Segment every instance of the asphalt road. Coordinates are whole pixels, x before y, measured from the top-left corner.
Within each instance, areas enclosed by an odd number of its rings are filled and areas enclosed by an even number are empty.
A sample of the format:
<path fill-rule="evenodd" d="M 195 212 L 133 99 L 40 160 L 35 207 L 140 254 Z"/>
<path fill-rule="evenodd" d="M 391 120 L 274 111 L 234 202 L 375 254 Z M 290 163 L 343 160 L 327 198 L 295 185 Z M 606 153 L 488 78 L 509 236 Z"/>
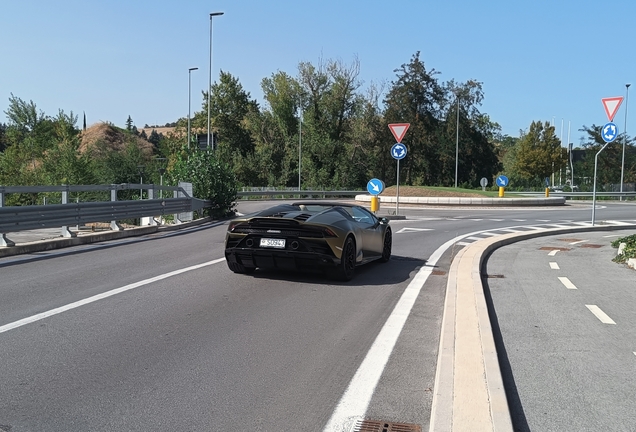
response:
<path fill-rule="evenodd" d="M 319 431 L 335 423 L 337 429 L 358 417 L 420 425 L 428 428 L 447 271 L 454 254 L 467 243 L 509 232 L 589 222 L 591 211 L 586 205 L 553 209 L 399 209 L 408 219 L 391 222 L 394 232 L 394 256 L 388 264 L 373 263 L 360 269 L 354 281 L 345 284 L 317 275 L 257 271 L 254 276 L 236 275 L 228 270 L 223 258 L 224 223 L 181 231 L 0 259 L 0 422 L 0 430 L 22 431 L 151 430 L 272 430 Z M 597 221 L 632 219 L 634 206 L 617 204 L 597 210 Z M 238 208 L 243 214 L 267 204 L 249 201 Z M 398 329 L 386 325 L 403 319 Z M 412 304 L 405 304 L 404 298 L 412 296 Z"/>

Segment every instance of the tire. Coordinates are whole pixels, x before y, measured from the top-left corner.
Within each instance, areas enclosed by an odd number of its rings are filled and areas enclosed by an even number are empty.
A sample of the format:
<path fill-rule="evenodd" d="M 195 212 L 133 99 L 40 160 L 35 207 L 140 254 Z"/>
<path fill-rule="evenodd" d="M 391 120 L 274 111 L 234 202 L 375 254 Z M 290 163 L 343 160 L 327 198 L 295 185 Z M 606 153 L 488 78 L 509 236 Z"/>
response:
<path fill-rule="evenodd" d="M 354 239 L 350 236 L 345 240 L 342 252 L 341 260 L 340 264 L 336 267 L 336 275 L 339 280 L 345 281 L 349 281 L 353 278 L 355 274 L 356 254 L 356 247 Z"/>
<path fill-rule="evenodd" d="M 381 262 L 385 263 L 389 261 L 391 256 L 392 250 L 392 234 L 391 229 L 387 229 L 387 230 L 384 237 L 382 253 L 380 260 Z"/>
<path fill-rule="evenodd" d="M 254 272 L 256 268 L 252 267 L 246 267 L 243 265 L 237 262 L 227 262 L 229 269 L 235 273 L 240 274 L 250 274 Z"/>

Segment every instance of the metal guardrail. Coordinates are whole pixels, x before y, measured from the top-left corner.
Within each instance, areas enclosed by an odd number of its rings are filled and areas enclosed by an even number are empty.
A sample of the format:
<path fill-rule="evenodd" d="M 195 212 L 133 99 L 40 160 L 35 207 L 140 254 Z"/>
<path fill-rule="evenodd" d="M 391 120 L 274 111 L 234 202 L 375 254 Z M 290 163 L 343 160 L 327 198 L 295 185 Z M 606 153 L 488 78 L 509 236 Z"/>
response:
<path fill-rule="evenodd" d="M 593 191 L 585 192 L 559 192 L 549 191 L 550 196 L 569 197 L 573 198 L 580 197 L 593 197 L 594 194 Z M 634 198 L 636 197 L 636 192 L 598 192 L 597 190 L 596 195 L 597 197 Z M 520 192 L 506 191 L 505 194 L 518 195 L 545 196 L 545 192 Z"/>
<path fill-rule="evenodd" d="M 68 226 L 97 222 L 110 221 L 111 230 L 123 229 L 117 224 L 117 220 L 146 217 L 150 217 L 150 225 L 157 225 L 152 217 L 173 214 L 177 222 L 181 215 L 210 206 L 210 202 L 191 197 L 182 186 L 159 186 L 151 184 L 121 184 L 114 185 L 26 186 L 0 186 L 0 246 L 11 246 L 15 244 L 7 238 L 5 233 L 53 227 L 62 227 L 62 237 L 72 237 L 76 235 L 68 230 Z M 47 192 L 58 192 L 62 194 L 62 204 L 45 205 L 5 206 L 5 194 L 10 193 L 44 193 Z M 111 201 L 81 202 L 68 202 L 68 192 L 89 192 L 92 191 L 110 191 Z M 117 190 L 148 190 L 148 199 L 117 201 Z M 172 192 L 173 198 L 154 198 L 157 190 Z"/>
<path fill-rule="evenodd" d="M 289 197 L 294 196 L 303 196 L 310 197 L 319 196 L 323 198 L 328 196 L 332 197 L 343 196 L 354 196 L 368 193 L 366 190 L 362 191 L 354 191 L 350 190 L 336 191 L 314 190 L 260 190 L 256 191 L 241 191 L 236 193 L 239 198 L 254 197 L 264 197 L 287 196 Z"/>

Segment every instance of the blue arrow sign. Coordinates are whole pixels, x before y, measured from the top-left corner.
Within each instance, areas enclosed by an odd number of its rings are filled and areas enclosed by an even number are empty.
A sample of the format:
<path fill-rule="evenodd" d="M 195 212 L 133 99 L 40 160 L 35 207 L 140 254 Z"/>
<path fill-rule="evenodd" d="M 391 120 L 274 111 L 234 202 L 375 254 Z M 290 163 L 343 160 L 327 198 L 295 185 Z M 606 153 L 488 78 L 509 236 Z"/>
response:
<path fill-rule="evenodd" d="M 507 186 L 509 182 L 508 178 L 504 175 L 501 175 L 496 178 L 496 182 L 497 186 L 501 187 L 505 187 Z"/>
<path fill-rule="evenodd" d="M 384 189 L 384 182 L 376 178 L 370 179 L 367 185 L 367 191 L 372 195 L 379 195 Z"/>
<path fill-rule="evenodd" d="M 606 143 L 610 143 L 612 142 L 617 138 L 618 134 L 618 128 L 615 123 L 609 122 L 604 125 L 602 129 L 601 134 L 603 139 Z"/>
<path fill-rule="evenodd" d="M 391 150 L 391 154 L 394 159 L 399 160 L 403 159 L 406 155 L 407 153 L 407 149 L 405 145 L 401 143 L 397 143 L 392 146 Z"/>

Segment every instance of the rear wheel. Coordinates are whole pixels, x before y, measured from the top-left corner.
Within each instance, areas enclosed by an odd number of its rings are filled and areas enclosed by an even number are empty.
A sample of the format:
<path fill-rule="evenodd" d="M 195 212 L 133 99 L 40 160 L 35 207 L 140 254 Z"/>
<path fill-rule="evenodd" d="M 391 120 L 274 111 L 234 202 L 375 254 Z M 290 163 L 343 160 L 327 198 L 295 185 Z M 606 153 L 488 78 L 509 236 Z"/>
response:
<path fill-rule="evenodd" d="M 347 237 L 344 244 L 342 252 L 341 261 L 336 270 L 336 275 L 339 279 L 344 281 L 348 281 L 352 279 L 355 273 L 355 269 L 356 249 L 355 242 L 352 237 Z"/>
<path fill-rule="evenodd" d="M 380 261 L 383 262 L 388 262 L 390 259 L 392 251 L 392 233 L 390 229 L 387 229 L 387 230 L 384 237 L 382 254 L 381 257 Z"/>
<path fill-rule="evenodd" d="M 246 267 L 242 264 L 237 262 L 230 262 L 228 261 L 227 263 L 230 270 L 234 272 L 234 273 L 243 274 L 250 274 L 254 272 L 255 271 L 255 267 Z"/>

